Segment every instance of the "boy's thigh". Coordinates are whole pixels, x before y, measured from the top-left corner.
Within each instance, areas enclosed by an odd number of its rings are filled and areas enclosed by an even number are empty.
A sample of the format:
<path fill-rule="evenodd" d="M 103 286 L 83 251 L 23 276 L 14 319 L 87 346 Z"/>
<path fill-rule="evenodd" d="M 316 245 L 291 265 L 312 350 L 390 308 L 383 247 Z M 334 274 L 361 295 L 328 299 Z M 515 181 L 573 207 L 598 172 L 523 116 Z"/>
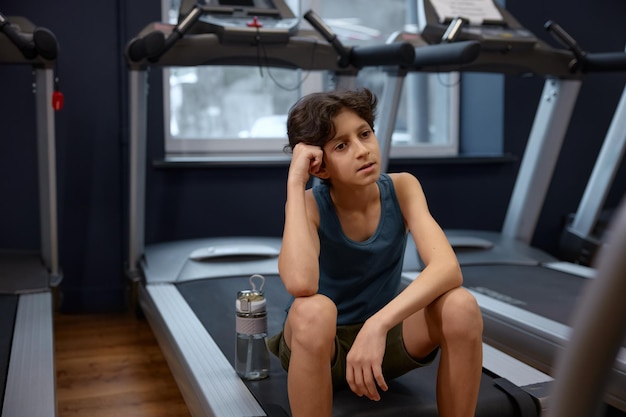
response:
<path fill-rule="evenodd" d="M 384 376 L 388 380 L 398 377 L 414 369 L 428 365 L 435 359 L 439 349 L 437 347 L 424 358 L 413 358 L 405 349 L 402 333 L 402 324 L 400 323 L 389 331 L 387 337 L 387 344 L 382 366 Z M 356 325 L 338 326 L 335 341 L 335 356 L 331 364 L 331 372 L 334 389 L 347 387 L 346 374 L 346 357 L 357 335 L 363 324 L 354 324 Z M 268 346 L 272 352 L 279 358 L 283 368 L 288 371 L 291 353 L 282 332 L 269 339 Z"/>
<path fill-rule="evenodd" d="M 429 365 L 434 361 L 440 348 L 436 347 L 426 355 L 420 358 L 413 357 L 407 351 L 404 342 L 402 328 L 402 322 L 393 328 L 388 332 L 386 349 L 382 366 L 383 374 L 386 380 L 390 380 L 405 374 L 411 370 Z"/>

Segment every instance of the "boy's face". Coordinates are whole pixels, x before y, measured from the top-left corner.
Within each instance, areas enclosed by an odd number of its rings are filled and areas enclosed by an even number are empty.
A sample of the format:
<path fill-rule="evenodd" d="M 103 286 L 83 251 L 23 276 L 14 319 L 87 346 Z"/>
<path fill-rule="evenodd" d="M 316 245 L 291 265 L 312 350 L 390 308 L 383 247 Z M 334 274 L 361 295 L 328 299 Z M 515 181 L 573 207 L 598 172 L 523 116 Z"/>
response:
<path fill-rule="evenodd" d="M 323 148 L 325 169 L 326 173 L 333 184 L 340 183 L 359 185 L 366 185 L 377 180 L 380 174 L 380 151 L 377 139 L 368 123 L 351 110 L 342 110 L 333 120 L 336 132 L 335 136 L 326 143 Z"/>

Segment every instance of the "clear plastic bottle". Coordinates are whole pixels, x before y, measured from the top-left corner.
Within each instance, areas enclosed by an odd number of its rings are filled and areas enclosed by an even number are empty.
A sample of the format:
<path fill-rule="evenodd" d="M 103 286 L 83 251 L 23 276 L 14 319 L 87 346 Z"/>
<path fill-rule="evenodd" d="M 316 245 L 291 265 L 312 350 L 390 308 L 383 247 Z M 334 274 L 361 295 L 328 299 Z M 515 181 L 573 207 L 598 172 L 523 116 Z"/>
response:
<path fill-rule="evenodd" d="M 242 378 L 249 380 L 257 380 L 267 378 L 269 374 L 269 354 L 266 343 L 267 335 L 267 324 L 266 301 L 262 289 L 264 282 L 264 277 L 254 274 L 250 279 L 253 289 L 238 291 L 236 305 L 236 344 L 235 369 Z M 259 276 L 262 280 L 261 289 L 257 290 L 252 280 Z"/>

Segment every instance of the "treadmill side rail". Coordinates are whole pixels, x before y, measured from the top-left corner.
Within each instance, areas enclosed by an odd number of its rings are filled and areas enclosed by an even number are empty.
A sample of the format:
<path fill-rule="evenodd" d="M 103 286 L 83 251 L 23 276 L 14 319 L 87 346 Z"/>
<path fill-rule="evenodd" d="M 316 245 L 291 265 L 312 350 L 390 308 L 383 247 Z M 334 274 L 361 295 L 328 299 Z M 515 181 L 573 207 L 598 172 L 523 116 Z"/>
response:
<path fill-rule="evenodd" d="M 47 417 L 56 416 L 54 355 L 53 338 L 52 297 L 51 292 L 24 294 L 19 297 L 4 400 L 1 417 L 27 416 L 32 417 Z"/>
<path fill-rule="evenodd" d="M 237 374 L 231 364 L 213 340 L 174 285 L 170 284 L 155 284 L 144 287 L 140 285 L 140 300 L 143 309 L 182 393 L 186 403 L 194 417 L 207 416 L 213 417 L 266 416 L 265 412 Z"/>

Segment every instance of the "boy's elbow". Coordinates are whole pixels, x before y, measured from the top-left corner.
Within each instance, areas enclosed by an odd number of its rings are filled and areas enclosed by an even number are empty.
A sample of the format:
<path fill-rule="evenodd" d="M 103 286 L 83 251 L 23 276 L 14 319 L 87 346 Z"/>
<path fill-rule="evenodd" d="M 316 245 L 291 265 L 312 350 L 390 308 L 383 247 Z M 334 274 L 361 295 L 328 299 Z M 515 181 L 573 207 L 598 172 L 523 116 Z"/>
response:
<path fill-rule="evenodd" d="M 279 257 L 279 273 L 285 288 L 289 294 L 295 297 L 306 297 L 316 294 L 318 290 L 318 286 L 319 270 L 314 266 L 306 267 L 301 264 L 296 267 L 293 265 L 282 261 Z"/>
<path fill-rule="evenodd" d="M 289 294 L 296 298 L 301 297 L 307 297 L 316 294 L 318 290 L 318 285 L 314 284 L 308 280 L 288 279 L 284 279 L 283 281 L 286 289 Z"/>
<path fill-rule="evenodd" d="M 459 264 L 455 262 L 454 266 L 451 271 L 452 280 L 455 287 L 459 287 L 462 286 L 463 282 L 463 278 L 462 271 Z"/>

